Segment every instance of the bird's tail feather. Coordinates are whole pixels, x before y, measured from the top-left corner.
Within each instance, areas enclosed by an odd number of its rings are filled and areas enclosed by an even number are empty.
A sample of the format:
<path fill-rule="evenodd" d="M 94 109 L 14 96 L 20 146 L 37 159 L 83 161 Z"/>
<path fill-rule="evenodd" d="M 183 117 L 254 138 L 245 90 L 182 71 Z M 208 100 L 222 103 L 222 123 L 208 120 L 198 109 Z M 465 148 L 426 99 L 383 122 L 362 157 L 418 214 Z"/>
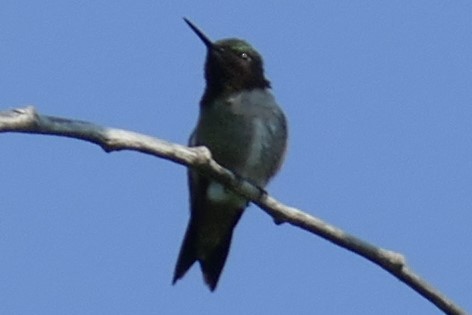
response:
<path fill-rule="evenodd" d="M 181 247 L 178 259 L 176 265 L 174 273 L 173 282 L 171 283 L 175 284 L 177 280 L 181 279 L 197 259 L 196 246 L 197 238 L 196 227 L 190 222 L 185 235 L 183 243 Z"/>
<path fill-rule="evenodd" d="M 229 252 L 232 236 L 232 231 L 216 245 L 205 259 L 199 260 L 200 266 L 206 283 L 209 287 L 211 291 L 215 290 Z"/>

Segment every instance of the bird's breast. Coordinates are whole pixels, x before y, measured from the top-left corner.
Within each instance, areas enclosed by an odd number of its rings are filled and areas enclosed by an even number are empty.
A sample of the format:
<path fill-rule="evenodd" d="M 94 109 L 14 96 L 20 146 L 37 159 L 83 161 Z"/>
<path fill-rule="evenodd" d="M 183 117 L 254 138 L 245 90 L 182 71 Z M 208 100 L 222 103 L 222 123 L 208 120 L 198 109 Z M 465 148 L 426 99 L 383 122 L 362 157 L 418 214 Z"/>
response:
<path fill-rule="evenodd" d="M 270 93 L 259 89 L 259 91 L 239 93 L 218 102 L 207 108 L 201 113 L 197 131 L 198 144 L 208 146 L 217 162 L 241 176 L 253 181 L 257 185 L 264 186 L 272 175 L 273 164 L 282 154 L 277 133 L 281 119 L 281 112 Z"/>

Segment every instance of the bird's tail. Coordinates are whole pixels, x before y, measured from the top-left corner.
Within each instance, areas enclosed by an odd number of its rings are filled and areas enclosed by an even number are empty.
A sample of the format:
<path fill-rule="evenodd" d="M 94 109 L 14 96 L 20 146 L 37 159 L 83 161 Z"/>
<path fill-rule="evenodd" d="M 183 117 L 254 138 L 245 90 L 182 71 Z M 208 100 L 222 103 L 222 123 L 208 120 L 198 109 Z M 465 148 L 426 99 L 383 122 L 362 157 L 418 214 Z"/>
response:
<path fill-rule="evenodd" d="M 195 221 L 191 219 L 187 229 L 174 272 L 173 283 L 182 278 L 185 274 L 196 261 L 199 261 L 202 272 L 206 283 L 209 287 L 211 291 L 215 290 L 226 261 L 231 243 L 233 230 L 240 218 L 243 209 L 240 209 L 239 215 L 233 216 L 231 222 L 225 222 L 230 224 L 230 227 L 226 226 L 222 229 L 222 226 L 212 227 L 220 232 L 217 242 L 214 239 L 207 244 L 203 244 L 198 239 L 199 237 L 198 233 L 204 232 L 198 230 Z"/>

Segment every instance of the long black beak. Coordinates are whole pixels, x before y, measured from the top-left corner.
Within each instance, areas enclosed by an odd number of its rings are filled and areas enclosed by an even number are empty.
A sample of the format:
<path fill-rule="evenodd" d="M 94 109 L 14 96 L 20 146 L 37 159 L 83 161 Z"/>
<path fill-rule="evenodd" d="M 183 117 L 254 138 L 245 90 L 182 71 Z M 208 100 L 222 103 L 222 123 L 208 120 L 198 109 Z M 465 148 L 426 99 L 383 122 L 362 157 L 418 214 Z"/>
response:
<path fill-rule="evenodd" d="M 203 42 L 209 50 L 213 49 L 214 45 L 212 41 L 196 26 L 195 26 L 191 21 L 184 17 L 184 20 L 188 25 L 197 35 Z"/>

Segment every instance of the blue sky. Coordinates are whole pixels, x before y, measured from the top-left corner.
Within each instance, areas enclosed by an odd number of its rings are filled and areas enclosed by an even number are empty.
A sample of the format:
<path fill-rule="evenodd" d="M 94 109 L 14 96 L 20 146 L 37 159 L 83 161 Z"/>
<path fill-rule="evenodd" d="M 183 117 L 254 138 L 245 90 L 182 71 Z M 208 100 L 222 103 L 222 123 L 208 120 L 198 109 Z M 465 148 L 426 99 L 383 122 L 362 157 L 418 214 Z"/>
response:
<path fill-rule="evenodd" d="M 285 166 L 267 190 L 279 200 L 306 211 L 379 246 L 406 254 L 410 267 L 467 310 L 472 310 L 472 55 L 472 3 L 468 1 L 298 1 L 276 1 L 269 6 L 247 1 L 200 2 L 194 6 L 178 0 L 168 4 L 153 1 L 47 1 L 3 1 L 0 7 L 0 109 L 34 105 L 44 114 L 73 118 L 140 132 L 184 144 L 196 121 L 203 82 L 204 47 L 181 19 L 186 15 L 212 38 L 238 37 L 248 40 L 265 57 L 266 73 L 290 122 L 290 144 Z M 276 226 L 266 214 L 251 205 L 235 232 L 231 253 L 216 292 L 209 293 L 196 266 L 175 286 L 171 286 L 171 277 L 188 219 L 188 199 L 184 167 L 134 152 L 105 153 L 95 145 L 71 139 L 45 136 L 0 134 L 0 314 L 424 314 L 440 314 L 435 307 L 377 266 L 321 239 L 287 225 Z"/>

